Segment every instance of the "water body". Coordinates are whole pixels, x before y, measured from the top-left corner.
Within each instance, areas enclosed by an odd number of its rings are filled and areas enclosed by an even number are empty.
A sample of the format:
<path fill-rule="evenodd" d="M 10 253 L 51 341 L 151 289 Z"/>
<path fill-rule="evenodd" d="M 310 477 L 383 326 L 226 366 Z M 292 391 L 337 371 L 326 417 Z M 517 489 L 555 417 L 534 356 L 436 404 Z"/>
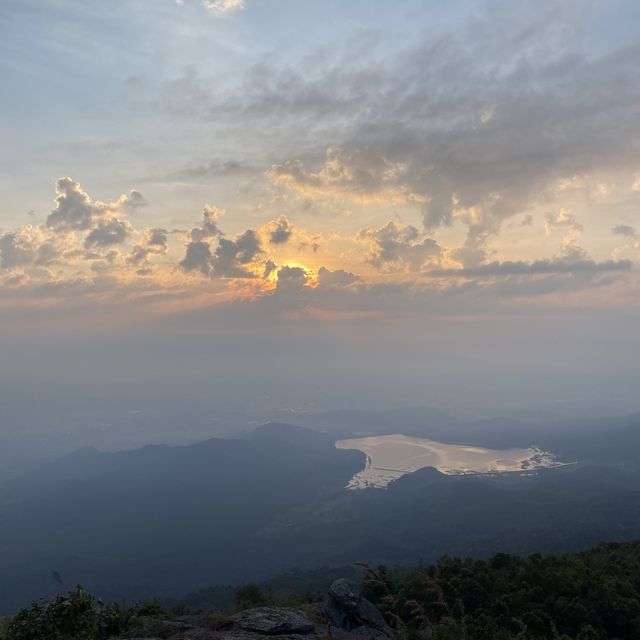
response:
<path fill-rule="evenodd" d="M 336 442 L 336 447 L 342 449 L 355 449 L 363 452 L 367 455 L 366 467 L 353 477 L 347 487 L 353 489 L 362 489 L 370 487 L 382 488 L 402 476 L 428 466 L 433 467 L 446 474 L 461 474 L 496 473 L 532 470 L 559 466 L 553 455 L 534 447 L 497 450 L 468 445 L 446 444 L 431 440 L 398 434 L 342 440 Z"/>

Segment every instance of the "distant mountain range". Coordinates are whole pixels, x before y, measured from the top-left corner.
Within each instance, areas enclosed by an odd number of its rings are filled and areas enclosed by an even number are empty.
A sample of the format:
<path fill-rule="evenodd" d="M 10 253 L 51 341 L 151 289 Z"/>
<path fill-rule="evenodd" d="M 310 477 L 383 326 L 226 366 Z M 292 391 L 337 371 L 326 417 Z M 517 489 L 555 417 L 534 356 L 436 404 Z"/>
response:
<path fill-rule="evenodd" d="M 68 586 L 79 582 L 106 598 L 134 598 L 151 595 L 176 596 L 201 587 L 260 579 L 294 568 L 345 565 L 358 560 L 379 563 L 412 563 L 448 554 L 484 556 L 494 552 L 558 551 L 580 548 L 604 540 L 622 540 L 640 537 L 640 427 L 624 423 L 600 428 L 588 427 L 579 438 L 573 429 L 553 433 L 548 427 L 536 433 L 517 434 L 501 446 L 537 443 L 583 463 L 574 470 L 546 470 L 531 476 L 454 477 L 426 468 L 398 480 L 386 490 L 346 491 L 346 482 L 365 465 L 362 452 L 335 449 L 336 436 L 399 431 L 438 439 L 445 431 L 457 439 L 491 446 L 508 425 L 496 422 L 474 438 L 468 425 L 432 421 L 429 427 L 416 409 L 384 414 L 341 412 L 306 418 L 308 428 L 272 422 L 234 439 L 214 439 L 188 446 L 151 446 L 113 454 L 85 448 L 0 485 L 0 611 L 11 611 L 34 597 L 50 595 L 58 588 L 50 576 L 56 570 Z"/>

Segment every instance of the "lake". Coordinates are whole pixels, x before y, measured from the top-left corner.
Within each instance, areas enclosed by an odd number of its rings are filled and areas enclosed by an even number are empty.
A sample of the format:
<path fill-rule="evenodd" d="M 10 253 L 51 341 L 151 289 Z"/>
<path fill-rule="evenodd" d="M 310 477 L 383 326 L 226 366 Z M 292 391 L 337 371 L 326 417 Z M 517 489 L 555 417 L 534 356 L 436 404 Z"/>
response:
<path fill-rule="evenodd" d="M 553 455 L 534 447 L 498 450 L 463 444 L 447 444 L 427 439 L 397 434 L 340 440 L 336 442 L 336 448 L 361 450 L 367 457 L 365 468 L 353 477 L 347 487 L 353 489 L 362 489 L 372 487 L 382 488 L 402 476 L 425 467 L 433 467 L 446 474 L 480 474 L 525 471 L 559 466 Z"/>

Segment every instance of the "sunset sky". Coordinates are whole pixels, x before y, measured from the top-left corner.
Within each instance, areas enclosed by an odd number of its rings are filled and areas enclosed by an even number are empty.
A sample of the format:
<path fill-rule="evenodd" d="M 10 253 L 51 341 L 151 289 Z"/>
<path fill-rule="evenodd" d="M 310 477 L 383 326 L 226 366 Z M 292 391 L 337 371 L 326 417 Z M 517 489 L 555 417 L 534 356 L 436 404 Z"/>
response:
<path fill-rule="evenodd" d="M 505 405 L 567 402 L 637 410 L 640 339 L 640 4 L 635 0 L 594 1 L 258 0 L 7 0 L 0 4 L 0 135 L 0 321 L 2 328 L 0 379 L 5 385 L 162 383 L 211 387 L 212 397 L 233 385 L 235 398 L 257 394 L 275 404 L 336 402 L 342 407 L 370 402 Z"/>

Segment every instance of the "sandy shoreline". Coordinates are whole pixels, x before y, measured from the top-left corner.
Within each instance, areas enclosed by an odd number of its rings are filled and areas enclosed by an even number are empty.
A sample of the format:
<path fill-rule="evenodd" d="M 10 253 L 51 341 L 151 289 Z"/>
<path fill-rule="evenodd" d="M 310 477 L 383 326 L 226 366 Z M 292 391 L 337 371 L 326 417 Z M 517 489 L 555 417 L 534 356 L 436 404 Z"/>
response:
<path fill-rule="evenodd" d="M 492 473 L 522 471 L 555 466 L 556 462 L 552 455 L 533 447 L 501 450 L 488 449 L 471 445 L 457 445 L 441 443 L 436 441 L 398 434 L 341 440 L 336 442 L 336 448 L 361 450 L 367 455 L 366 467 L 351 479 L 348 488 L 385 487 L 394 480 L 404 475 L 425 467 L 433 467 L 446 474 Z"/>

